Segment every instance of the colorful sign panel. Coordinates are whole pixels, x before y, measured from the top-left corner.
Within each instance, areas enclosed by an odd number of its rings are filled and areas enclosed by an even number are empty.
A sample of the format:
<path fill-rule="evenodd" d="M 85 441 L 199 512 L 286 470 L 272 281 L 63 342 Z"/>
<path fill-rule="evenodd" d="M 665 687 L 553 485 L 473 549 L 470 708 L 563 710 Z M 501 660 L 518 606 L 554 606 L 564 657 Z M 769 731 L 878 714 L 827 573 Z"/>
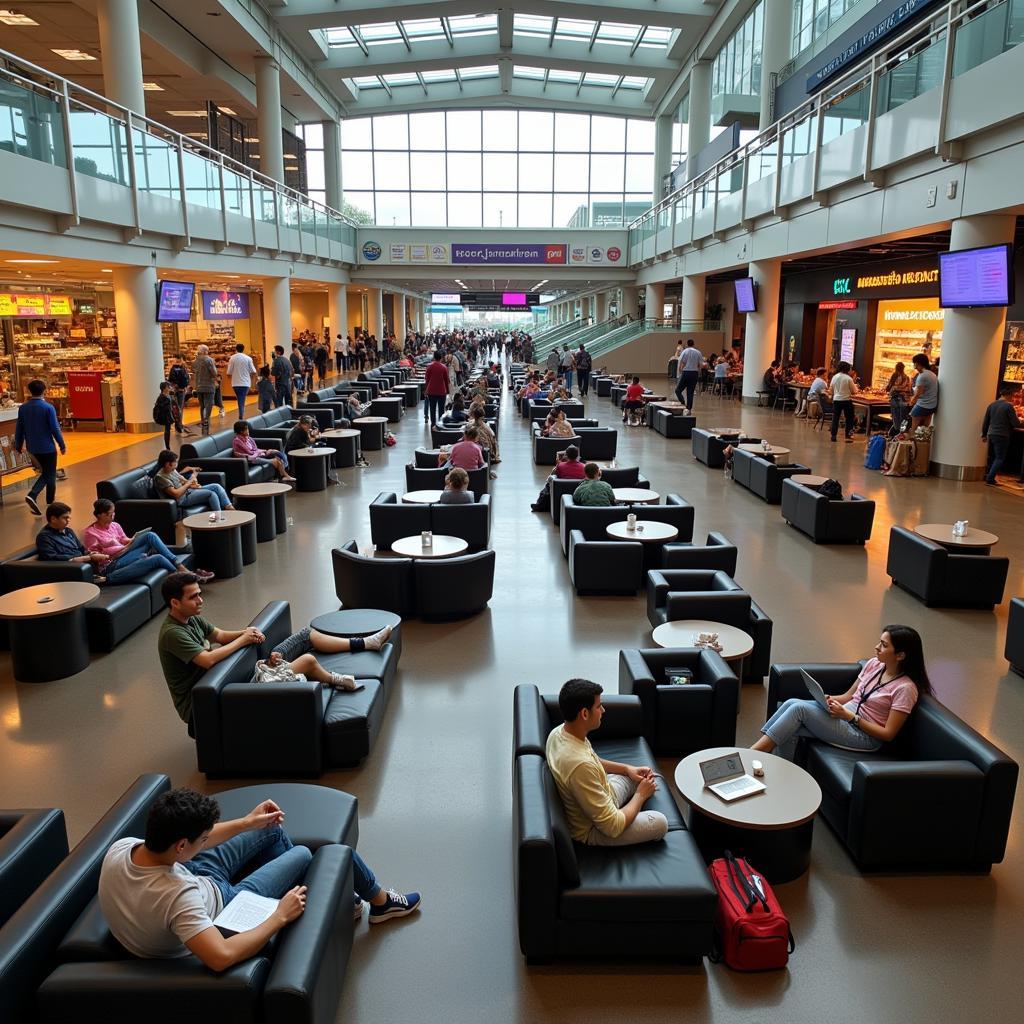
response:
<path fill-rule="evenodd" d="M 72 303 L 70 297 L 65 295 L 53 295 L 38 293 L 0 293 L 0 317 L 42 318 L 72 316 Z"/>
<path fill-rule="evenodd" d="M 104 373 L 92 371 L 67 371 L 67 378 L 69 407 L 72 417 L 81 420 L 103 420 L 103 407 L 101 385 Z"/>
<path fill-rule="evenodd" d="M 530 243 L 476 244 L 454 243 L 451 246 L 451 262 L 455 264 L 532 264 L 549 265 L 566 263 L 568 246 L 563 243 L 534 244 Z"/>
<path fill-rule="evenodd" d="M 245 292 L 210 291 L 204 290 L 202 294 L 203 316 L 205 320 L 226 320 L 249 319 L 249 294 Z"/>

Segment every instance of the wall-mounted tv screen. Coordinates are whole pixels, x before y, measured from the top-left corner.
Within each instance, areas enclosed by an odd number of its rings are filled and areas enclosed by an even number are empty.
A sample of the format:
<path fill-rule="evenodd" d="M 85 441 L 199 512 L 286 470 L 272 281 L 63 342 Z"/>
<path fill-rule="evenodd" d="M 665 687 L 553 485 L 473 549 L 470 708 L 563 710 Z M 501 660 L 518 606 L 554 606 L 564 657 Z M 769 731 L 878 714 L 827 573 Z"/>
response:
<path fill-rule="evenodd" d="M 157 301 L 157 322 L 188 322 L 191 318 L 195 286 L 194 282 L 177 282 L 165 280 L 159 282 Z"/>
<path fill-rule="evenodd" d="M 502 306 L 527 306 L 527 293 L 520 293 L 506 292 L 502 294 Z"/>
<path fill-rule="evenodd" d="M 753 278 L 742 278 L 734 280 L 736 305 L 736 311 L 744 313 L 752 313 L 756 311 L 755 288 Z"/>
<path fill-rule="evenodd" d="M 939 253 L 940 306 L 946 308 L 1008 306 L 1014 301 L 1014 287 L 1012 247 L 1006 244 Z"/>

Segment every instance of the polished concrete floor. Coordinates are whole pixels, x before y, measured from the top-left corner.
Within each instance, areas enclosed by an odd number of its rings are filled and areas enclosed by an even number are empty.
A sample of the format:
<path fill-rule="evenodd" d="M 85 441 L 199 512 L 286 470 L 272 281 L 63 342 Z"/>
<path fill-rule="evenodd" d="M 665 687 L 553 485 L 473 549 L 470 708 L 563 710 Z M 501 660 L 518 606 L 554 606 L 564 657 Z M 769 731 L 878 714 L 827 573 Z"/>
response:
<path fill-rule="evenodd" d="M 378 929 L 360 925 L 338 1019 L 380 1022 L 707 1021 L 995 1021 L 1015 1019 L 1020 1004 L 1020 949 L 1024 934 L 1024 825 L 1018 812 L 1005 861 L 988 876 L 861 876 L 823 822 L 815 828 L 813 865 L 806 877 L 778 889 L 798 943 L 788 972 L 743 977 L 707 963 L 697 968 L 658 962 L 571 963 L 527 970 L 517 948 L 512 882 L 511 807 L 511 693 L 523 681 L 554 692 L 568 676 L 586 675 L 616 690 L 618 649 L 651 643 L 642 598 L 575 598 L 551 519 L 528 511 L 545 471 L 531 464 L 528 429 L 507 401 L 502 411 L 500 478 L 494 482 L 492 543 L 498 555 L 494 597 L 486 613 L 454 624 L 407 623 L 401 667 L 380 741 L 360 769 L 326 775 L 320 783 L 353 792 L 360 799 L 361 851 L 386 883 L 424 891 L 422 914 Z M 680 493 L 696 507 L 696 535 L 719 529 L 740 546 L 738 578 L 775 620 L 774 661 L 849 660 L 868 655 L 884 622 L 907 622 L 922 631 L 938 697 L 1019 761 L 1024 757 L 1024 680 L 1009 673 L 1002 657 L 1007 607 L 988 612 L 929 610 L 905 592 L 891 589 L 884 571 L 889 524 L 964 519 L 1001 535 L 997 551 L 1012 558 L 1007 595 L 1024 593 L 1020 498 L 975 484 L 886 478 L 863 469 L 863 445 L 836 445 L 794 417 L 704 397 L 696 408 L 702 424 L 737 424 L 791 448 L 796 459 L 878 501 L 874 535 L 867 547 L 817 547 L 782 521 L 778 511 L 692 459 L 689 443 L 641 430 L 620 430 L 619 463 L 638 463 L 657 491 Z M 77 677 L 36 687 L 11 682 L 9 655 L 0 653 L 0 806 L 63 806 L 76 841 L 139 772 L 163 771 L 177 783 L 216 792 L 195 769 L 194 750 L 171 706 L 155 657 L 157 619 Z M 289 497 L 295 528 L 259 550 L 259 560 L 239 578 L 208 587 L 207 615 L 221 626 L 242 625 L 269 599 L 289 599 L 296 624 L 335 606 L 329 549 L 352 538 L 369 545 L 367 504 L 380 490 L 404 491 L 403 465 L 426 437 L 421 408 L 397 426 L 398 447 L 370 455 L 371 469 L 342 471 L 345 487 Z M 58 495 L 74 506 L 73 525 L 86 526 L 96 480 L 137 463 L 156 441 L 74 466 Z M 0 517 L 6 551 L 30 540 L 37 527 L 14 491 Z M 750 743 L 763 719 L 764 691 L 747 686 L 737 740 Z M 592 395 L 587 412 L 615 426 L 619 410 Z"/>

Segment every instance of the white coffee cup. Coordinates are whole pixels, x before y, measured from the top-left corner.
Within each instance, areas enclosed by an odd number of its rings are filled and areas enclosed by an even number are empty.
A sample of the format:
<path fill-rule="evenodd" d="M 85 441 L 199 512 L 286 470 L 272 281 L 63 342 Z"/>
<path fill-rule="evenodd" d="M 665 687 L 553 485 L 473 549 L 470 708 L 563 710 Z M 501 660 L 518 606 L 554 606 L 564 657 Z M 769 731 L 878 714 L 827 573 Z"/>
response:
<path fill-rule="evenodd" d="M 215 512 L 211 512 L 208 517 L 210 522 L 216 522 L 218 518 L 218 514 Z"/>
<path fill-rule="evenodd" d="M 636 528 L 637 518 L 635 514 L 631 513 L 627 515 L 627 529 L 633 532 Z"/>
<path fill-rule="evenodd" d="M 423 547 L 432 547 L 432 531 L 423 531 L 421 537 Z"/>

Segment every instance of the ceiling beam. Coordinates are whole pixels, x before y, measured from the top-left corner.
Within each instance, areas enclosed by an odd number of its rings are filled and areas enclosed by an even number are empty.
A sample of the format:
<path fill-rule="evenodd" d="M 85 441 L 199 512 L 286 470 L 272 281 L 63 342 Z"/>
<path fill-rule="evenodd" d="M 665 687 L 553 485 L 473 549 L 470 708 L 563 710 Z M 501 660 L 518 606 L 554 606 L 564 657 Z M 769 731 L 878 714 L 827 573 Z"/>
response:
<path fill-rule="evenodd" d="M 500 8 L 497 12 L 497 23 L 498 45 L 503 49 L 511 49 L 513 45 L 513 37 L 514 11 L 509 8 Z"/>

